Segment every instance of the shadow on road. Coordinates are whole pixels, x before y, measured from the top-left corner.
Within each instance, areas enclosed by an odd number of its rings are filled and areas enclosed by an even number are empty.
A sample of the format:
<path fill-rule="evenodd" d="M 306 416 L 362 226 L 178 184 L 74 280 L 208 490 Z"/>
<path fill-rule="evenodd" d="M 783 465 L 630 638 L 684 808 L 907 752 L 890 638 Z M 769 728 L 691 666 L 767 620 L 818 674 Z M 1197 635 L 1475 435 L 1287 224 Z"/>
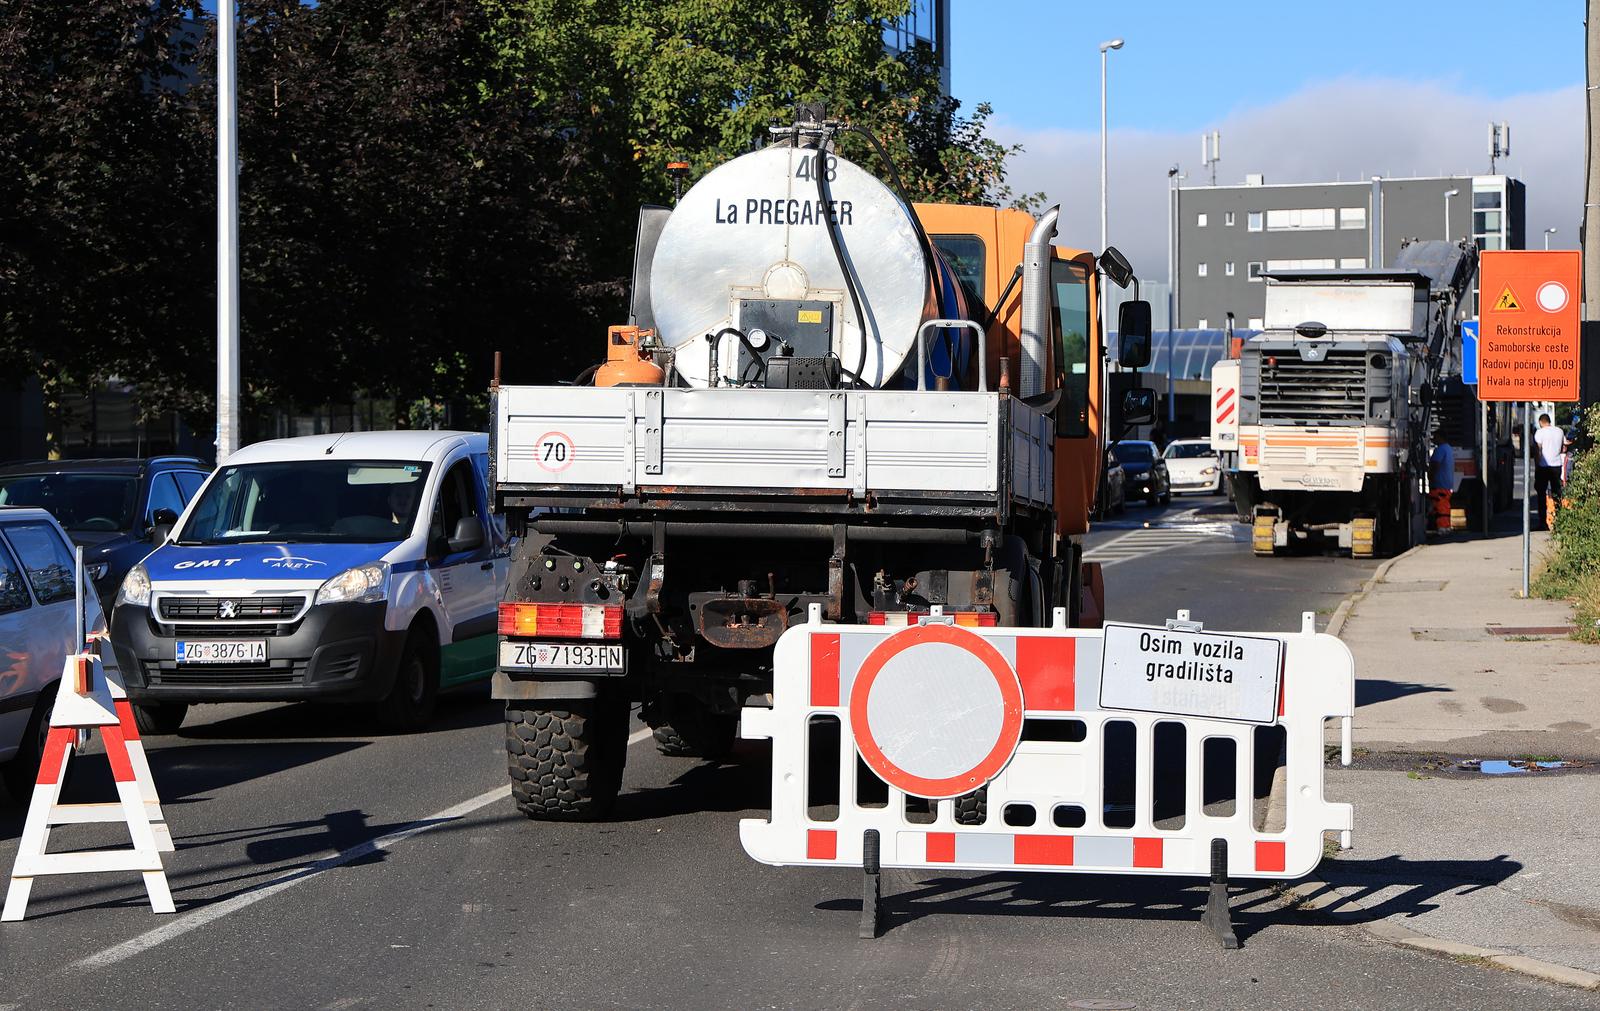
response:
<path fill-rule="evenodd" d="M 190 740 L 283 740 L 313 738 L 368 738 L 383 736 L 369 707 L 330 704 L 292 703 L 267 708 L 224 719 L 185 726 L 177 736 Z M 446 733 L 465 728 L 498 724 L 504 717 L 504 703 L 489 700 L 486 688 L 441 697 L 433 720 L 424 734 Z M 148 744 L 158 745 L 163 738 L 152 738 Z"/>
<path fill-rule="evenodd" d="M 1332 859 L 1324 861 L 1320 868 L 1322 879 L 1330 885 L 1347 890 L 1343 893 L 1349 901 L 1333 908 L 1345 921 L 1364 923 L 1400 916 L 1410 917 L 1439 908 L 1435 898 L 1446 893 L 1461 895 L 1497 886 L 1523 870 L 1523 864 L 1503 854 L 1488 860 L 1408 860 L 1396 855 L 1368 860 Z"/>
<path fill-rule="evenodd" d="M 770 763 L 765 752 L 753 754 L 740 749 L 729 762 L 714 763 L 685 760 L 686 768 L 666 786 L 641 789 L 622 793 L 607 821 L 624 822 L 645 821 L 674 816 L 707 813 L 765 812 L 770 801 Z"/>
<path fill-rule="evenodd" d="M 1355 698 L 1357 707 L 1380 703 L 1417 694 L 1439 692 L 1449 692 L 1453 690 L 1444 686 L 1358 677 L 1355 686 Z"/>

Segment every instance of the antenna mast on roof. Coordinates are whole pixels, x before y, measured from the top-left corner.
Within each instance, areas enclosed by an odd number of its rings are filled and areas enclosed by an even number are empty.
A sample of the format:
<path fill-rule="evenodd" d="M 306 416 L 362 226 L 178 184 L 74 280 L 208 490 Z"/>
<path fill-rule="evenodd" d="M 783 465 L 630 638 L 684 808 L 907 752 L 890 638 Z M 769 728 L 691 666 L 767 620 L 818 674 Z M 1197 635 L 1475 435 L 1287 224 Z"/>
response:
<path fill-rule="evenodd" d="M 1220 159 L 1220 131 L 1214 130 L 1207 134 L 1202 134 L 1202 168 L 1209 169 L 1211 185 L 1216 186 L 1216 167 Z"/>

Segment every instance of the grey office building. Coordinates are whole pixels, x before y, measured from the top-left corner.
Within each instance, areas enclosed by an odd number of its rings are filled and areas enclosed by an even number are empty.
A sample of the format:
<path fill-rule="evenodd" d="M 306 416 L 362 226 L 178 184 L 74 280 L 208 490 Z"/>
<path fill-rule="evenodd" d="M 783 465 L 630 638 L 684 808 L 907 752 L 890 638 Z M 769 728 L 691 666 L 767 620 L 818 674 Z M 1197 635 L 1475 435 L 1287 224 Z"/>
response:
<path fill-rule="evenodd" d="M 1262 274 L 1273 270 L 1378 267 L 1391 263 L 1405 239 L 1473 238 L 1480 249 L 1525 249 L 1525 184 L 1503 175 L 1376 179 L 1364 181 L 1267 185 L 1261 176 L 1249 176 L 1243 185 L 1179 187 L 1175 195 L 1178 236 L 1177 318 L 1181 328 L 1220 328 L 1231 310 L 1240 329 L 1260 329 L 1264 306 Z"/>

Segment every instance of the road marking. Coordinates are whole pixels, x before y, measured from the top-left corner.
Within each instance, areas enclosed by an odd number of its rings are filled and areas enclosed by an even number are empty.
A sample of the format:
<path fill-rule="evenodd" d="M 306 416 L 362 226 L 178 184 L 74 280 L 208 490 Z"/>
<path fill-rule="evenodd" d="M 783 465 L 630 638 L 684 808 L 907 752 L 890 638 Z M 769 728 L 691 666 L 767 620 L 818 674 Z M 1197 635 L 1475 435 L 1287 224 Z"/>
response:
<path fill-rule="evenodd" d="M 1083 560 L 1097 562 L 1104 568 L 1172 548 L 1180 548 L 1215 539 L 1242 540 L 1248 529 L 1225 521 L 1200 521 L 1134 529 L 1084 551 Z"/>
<path fill-rule="evenodd" d="M 106 968 L 213 922 L 349 862 L 389 848 L 411 837 L 460 819 L 490 804 L 510 797 L 510 783 L 500 786 L 389 833 L 316 861 L 251 890 L 183 915 L 161 926 L 74 963 L 74 968 L 87 969 Z M 630 746 L 651 737 L 652 730 L 646 727 L 630 735 L 627 742 Z"/>

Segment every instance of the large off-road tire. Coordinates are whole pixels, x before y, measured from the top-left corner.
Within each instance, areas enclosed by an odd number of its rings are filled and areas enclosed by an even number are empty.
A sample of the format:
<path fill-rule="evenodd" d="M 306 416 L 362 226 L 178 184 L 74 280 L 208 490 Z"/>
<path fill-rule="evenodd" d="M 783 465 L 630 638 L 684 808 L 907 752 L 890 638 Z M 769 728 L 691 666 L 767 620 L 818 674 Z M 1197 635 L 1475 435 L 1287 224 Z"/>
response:
<path fill-rule="evenodd" d="M 513 797 L 519 811 L 529 818 L 541 820 L 595 820 L 609 813 L 619 792 L 626 755 L 628 705 L 626 701 L 601 698 L 588 699 L 508 701 L 506 712 L 506 745 Z"/>
<path fill-rule="evenodd" d="M 653 738 L 660 753 L 670 757 L 690 757 L 718 760 L 725 758 L 733 748 L 737 727 L 737 715 L 716 713 L 698 700 L 686 695 L 674 694 L 662 699 L 649 720 Z"/>
<path fill-rule="evenodd" d="M 423 729 L 431 721 L 437 701 L 440 661 L 438 645 L 427 627 L 416 627 L 410 632 L 397 667 L 394 683 L 388 694 L 378 704 L 376 715 L 380 728 L 392 733 L 408 733 Z"/>
<path fill-rule="evenodd" d="M 977 826 L 985 823 L 987 815 L 987 787 L 985 786 L 975 791 L 956 798 L 952 801 L 954 817 L 957 824 L 965 826 Z"/>
<path fill-rule="evenodd" d="M 187 703 L 161 702 L 132 704 L 136 727 L 141 736 L 158 736 L 175 734 L 180 728 L 189 708 Z"/>

